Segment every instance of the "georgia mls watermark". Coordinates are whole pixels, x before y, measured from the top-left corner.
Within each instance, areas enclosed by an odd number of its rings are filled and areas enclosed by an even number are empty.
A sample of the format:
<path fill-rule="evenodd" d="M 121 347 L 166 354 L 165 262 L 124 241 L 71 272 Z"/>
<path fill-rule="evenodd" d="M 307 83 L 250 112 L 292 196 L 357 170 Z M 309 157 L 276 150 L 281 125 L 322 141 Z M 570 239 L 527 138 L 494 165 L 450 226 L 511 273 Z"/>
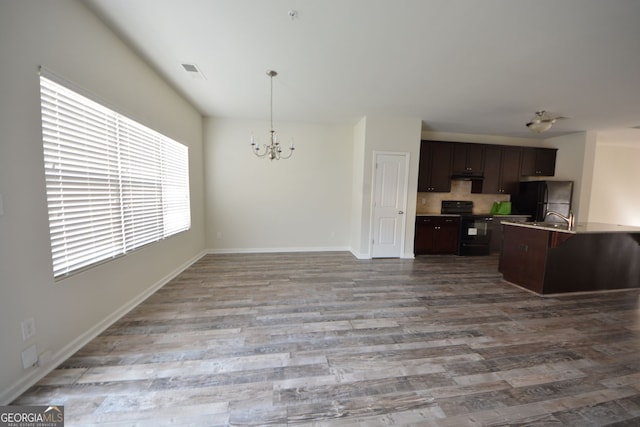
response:
<path fill-rule="evenodd" d="M 29 405 L 31 406 L 0 406 L 0 427 L 64 427 L 64 406 Z"/>

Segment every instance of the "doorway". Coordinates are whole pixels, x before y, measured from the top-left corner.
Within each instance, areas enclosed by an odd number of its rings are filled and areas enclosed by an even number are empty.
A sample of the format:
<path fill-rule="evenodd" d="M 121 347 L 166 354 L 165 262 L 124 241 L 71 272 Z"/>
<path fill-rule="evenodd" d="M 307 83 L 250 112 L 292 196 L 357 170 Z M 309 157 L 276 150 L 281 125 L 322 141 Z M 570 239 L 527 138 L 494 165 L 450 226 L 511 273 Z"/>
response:
<path fill-rule="evenodd" d="M 407 191 L 409 166 L 409 153 L 374 152 L 374 173 L 372 211 L 372 258 L 398 258 L 402 257 L 404 250 L 406 219 Z"/>

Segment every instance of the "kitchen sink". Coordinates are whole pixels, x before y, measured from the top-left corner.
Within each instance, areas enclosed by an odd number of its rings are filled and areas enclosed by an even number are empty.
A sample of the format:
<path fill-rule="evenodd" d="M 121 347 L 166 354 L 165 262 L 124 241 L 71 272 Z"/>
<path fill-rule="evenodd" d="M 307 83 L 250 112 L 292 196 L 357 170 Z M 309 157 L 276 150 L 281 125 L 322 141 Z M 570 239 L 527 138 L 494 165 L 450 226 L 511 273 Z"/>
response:
<path fill-rule="evenodd" d="M 564 223 L 550 222 L 528 222 L 527 224 L 534 226 L 542 227 L 547 228 L 551 228 L 567 230 L 568 228 L 568 224 Z"/>

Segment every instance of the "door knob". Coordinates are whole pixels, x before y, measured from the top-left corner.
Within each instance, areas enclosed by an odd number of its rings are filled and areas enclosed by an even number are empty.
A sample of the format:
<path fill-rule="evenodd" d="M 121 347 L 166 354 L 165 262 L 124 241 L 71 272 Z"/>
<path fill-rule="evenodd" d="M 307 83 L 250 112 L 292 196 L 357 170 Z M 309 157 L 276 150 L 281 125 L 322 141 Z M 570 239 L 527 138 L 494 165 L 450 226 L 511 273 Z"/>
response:
<path fill-rule="evenodd" d="M 403 214 L 405 213 L 401 210 L 397 212 L 399 213 L 397 214 Z"/>

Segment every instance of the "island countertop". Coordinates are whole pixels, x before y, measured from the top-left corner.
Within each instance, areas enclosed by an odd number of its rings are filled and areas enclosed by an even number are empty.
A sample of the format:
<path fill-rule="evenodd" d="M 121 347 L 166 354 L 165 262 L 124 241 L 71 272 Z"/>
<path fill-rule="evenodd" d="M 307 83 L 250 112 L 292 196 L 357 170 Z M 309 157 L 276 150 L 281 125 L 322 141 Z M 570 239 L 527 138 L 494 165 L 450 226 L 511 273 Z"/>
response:
<path fill-rule="evenodd" d="M 608 233 L 640 233 L 640 227 L 634 226 L 592 222 L 583 222 L 577 223 L 574 229 L 569 230 L 566 224 L 562 223 L 534 222 L 523 222 L 501 221 L 501 224 L 552 231 L 574 234 L 585 234 Z"/>
<path fill-rule="evenodd" d="M 595 223 L 578 223 L 574 230 L 567 230 L 566 224 L 544 223 L 519 223 L 503 221 L 503 250 L 500 257 L 499 269 L 505 280 L 540 294 L 548 294 L 640 288 L 640 227 L 622 225 Z"/>

